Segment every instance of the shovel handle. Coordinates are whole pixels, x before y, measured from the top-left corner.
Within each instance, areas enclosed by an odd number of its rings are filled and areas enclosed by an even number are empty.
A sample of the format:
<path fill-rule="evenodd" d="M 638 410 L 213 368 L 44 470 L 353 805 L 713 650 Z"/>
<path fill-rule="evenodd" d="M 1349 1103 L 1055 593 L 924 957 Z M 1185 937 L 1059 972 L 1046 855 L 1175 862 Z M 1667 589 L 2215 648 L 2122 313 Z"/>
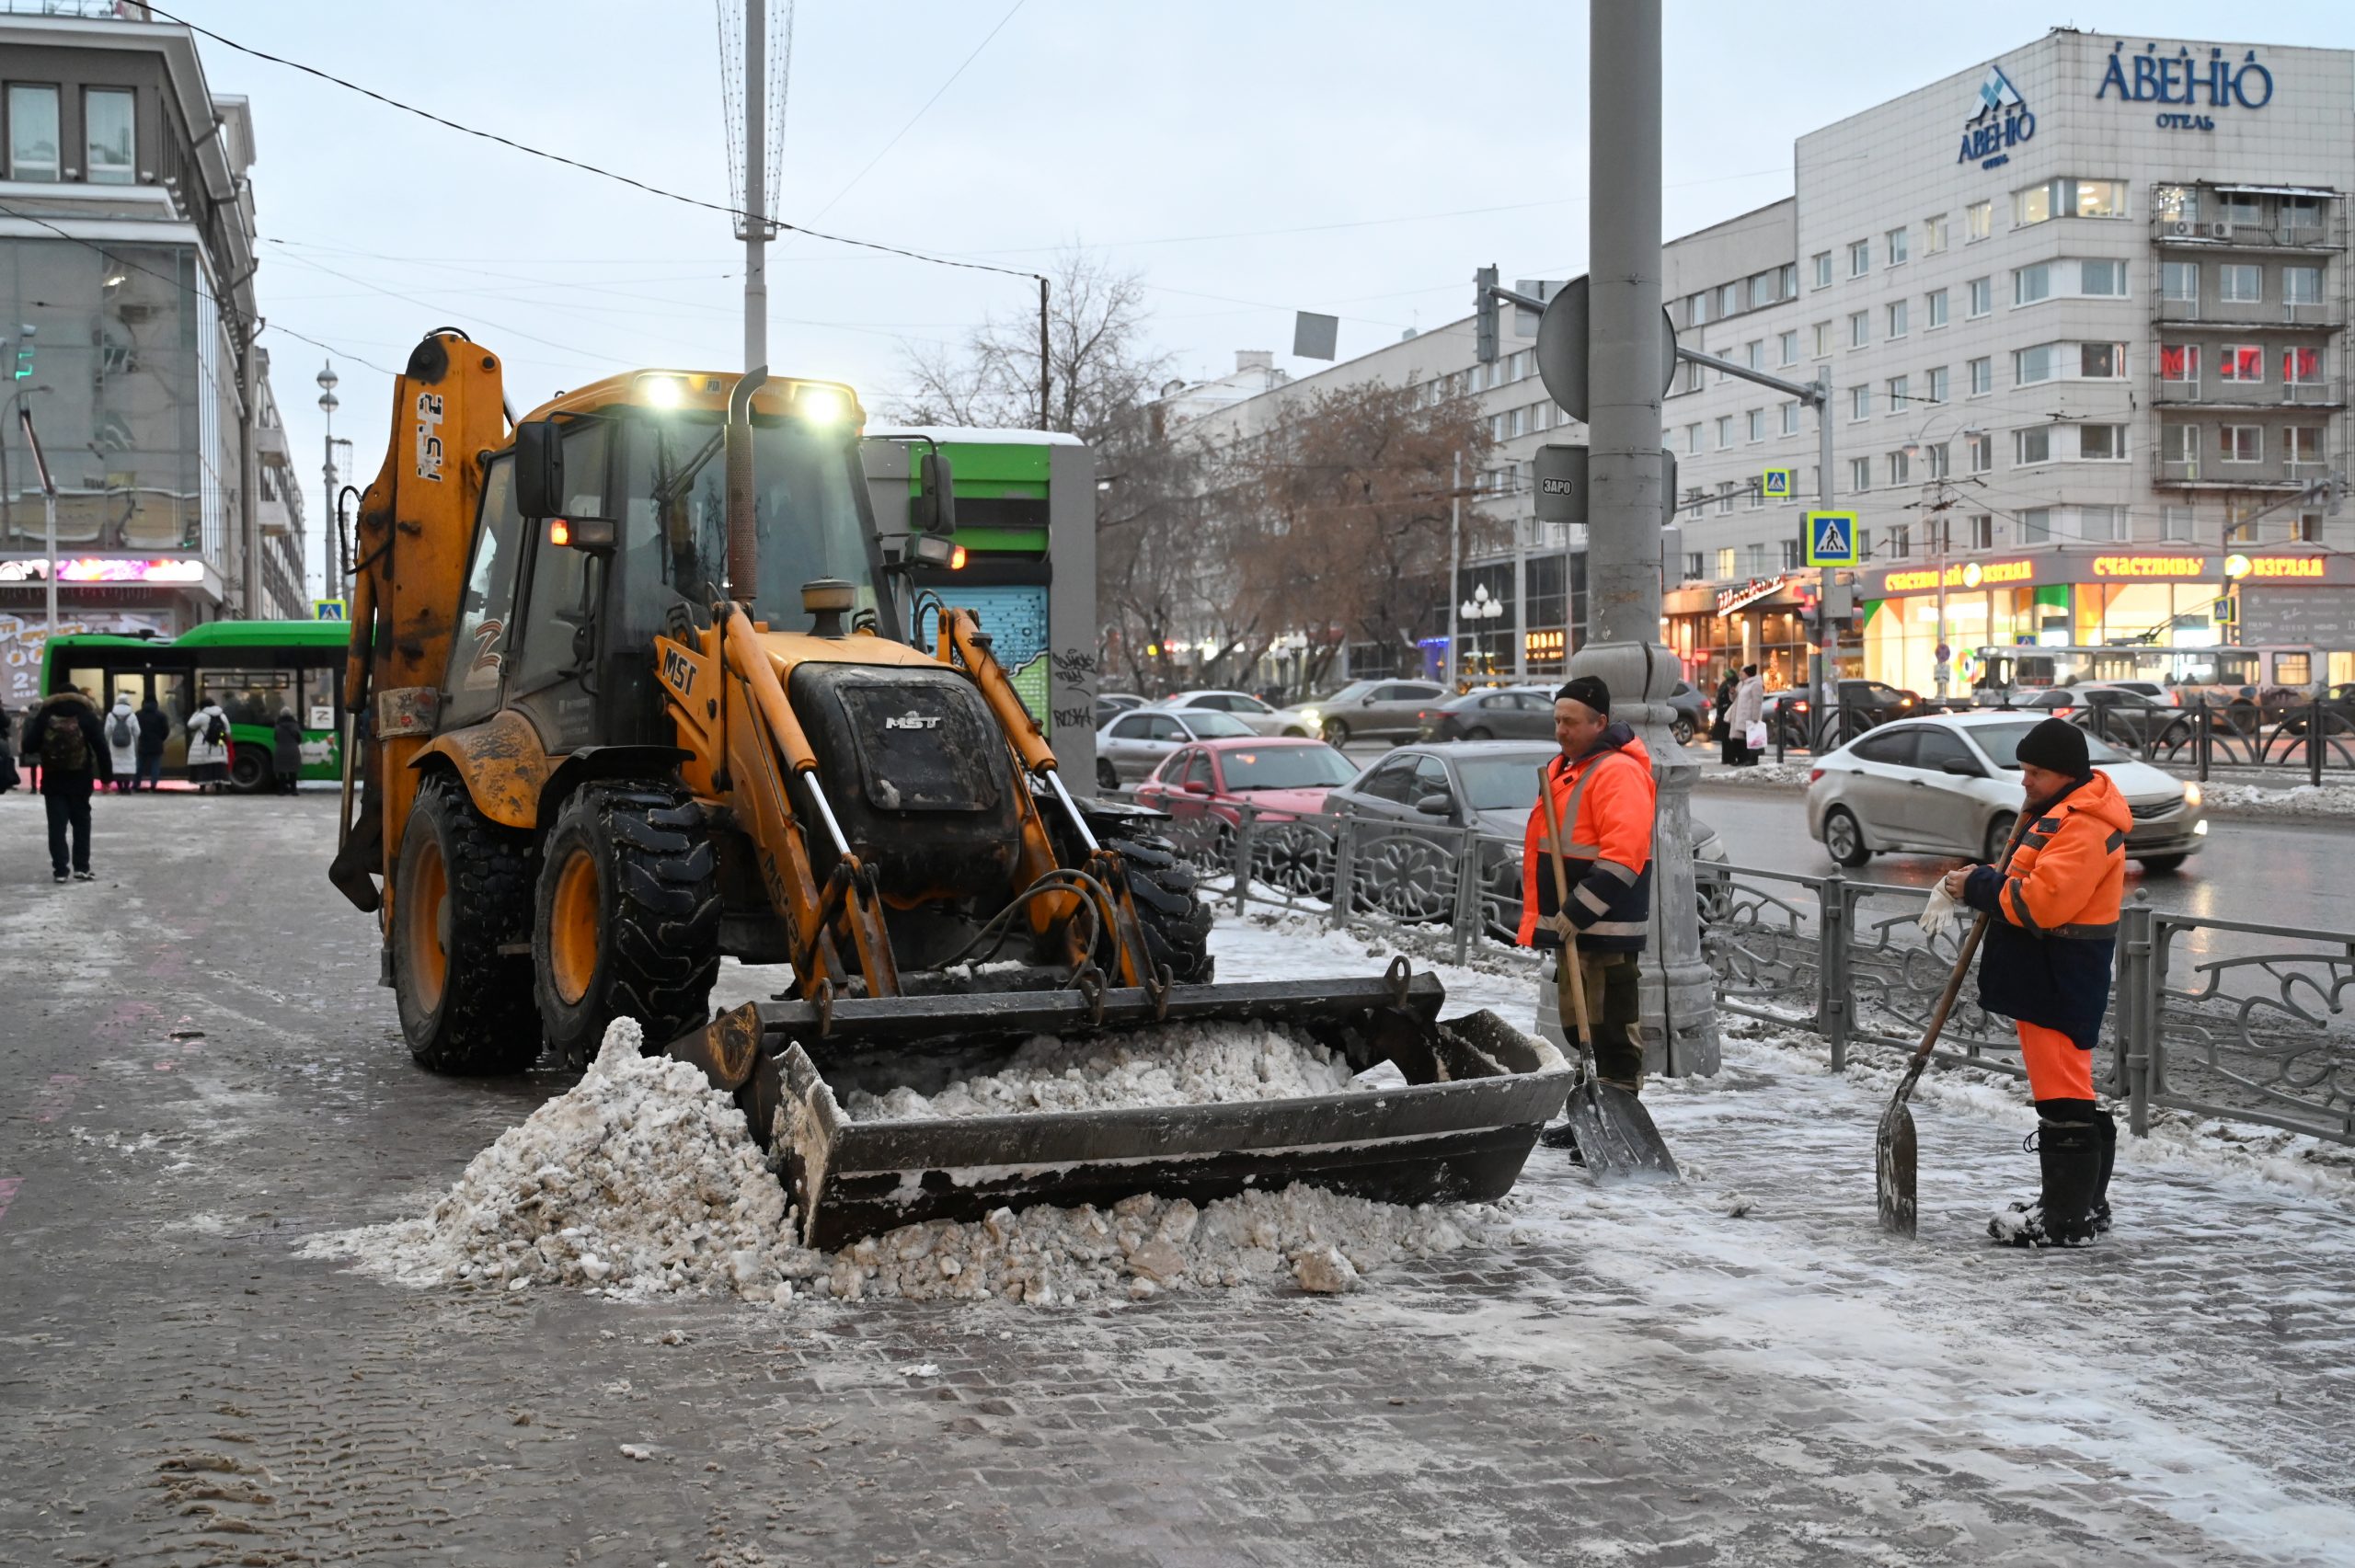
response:
<path fill-rule="evenodd" d="M 1591 1059 L 1591 1047 L 1582 975 L 1574 936 L 1566 937 L 1557 990 L 1566 990 L 1570 998 L 1582 1064 Z M 1539 799 L 1547 812 L 1548 845 L 1558 912 L 1566 919 L 1569 894 L 1565 858 L 1561 847 L 1564 824 L 1551 792 L 1548 764 L 1540 768 Z"/>
<path fill-rule="evenodd" d="M 1993 917 L 1982 910 L 1967 933 L 1919 1046 L 1915 1048 L 1895 1096 L 1896 1103 L 1904 1103 L 1922 1073 L 1957 1000 L 1970 964 L 1982 941 Z M 1999 872 L 2007 870 L 2012 858 L 2034 818 L 2025 804 L 1996 867 Z"/>

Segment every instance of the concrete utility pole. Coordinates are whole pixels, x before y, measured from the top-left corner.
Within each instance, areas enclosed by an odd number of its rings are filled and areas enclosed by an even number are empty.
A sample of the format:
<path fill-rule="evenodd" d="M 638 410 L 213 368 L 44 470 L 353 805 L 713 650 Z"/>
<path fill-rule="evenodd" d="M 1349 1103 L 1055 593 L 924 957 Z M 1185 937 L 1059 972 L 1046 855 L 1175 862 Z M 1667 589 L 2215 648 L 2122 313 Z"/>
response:
<path fill-rule="evenodd" d="M 1595 637 L 1568 662 L 1572 673 L 1600 677 L 1613 692 L 1613 716 L 1631 723 L 1654 757 L 1660 789 L 1652 857 L 1653 932 L 1643 967 L 1643 1024 L 1648 1069 L 1674 1074 L 1716 1072 L 1719 1062 L 1712 975 L 1702 959 L 1690 836 L 1690 794 L 1699 770 L 1672 738 L 1667 700 L 1680 673 L 1679 660 L 1660 643 L 1661 411 L 1661 27 L 1660 0 L 1614 0 L 1590 7 L 1589 605 Z"/>
<path fill-rule="evenodd" d="M 744 0 L 744 194 L 746 257 L 744 300 L 744 369 L 749 372 L 767 365 L 766 329 L 767 296 L 764 260 L 769 228 L 765 204 L 765 0 Z"/>
<path fill-rule="evenodd" d="M 1462 498 L 1462 452 L 1454 453 L 1451 496 L 1450 544 L 1450 571 L 1447 594 L 1448 628 L 1444 673 L 1446 688 L 1451 695 L 1455 692 L 1460 665 L 1459 651 L 1459 625 L 1456 597 L 1460 585 L 1460 530 Z"/>
<path fill-rule="evenodd" d="M 340 531 L 335 509 L 338 478 L 331 418 L 340 404 L 333 390 L 339 381 L 329 360 L 315 379 L 322 390 L 318 402 L 325 427 L 323 441 L 323 475 L 325 547 L 322 557 L 323 571 L 322 598 L 329 600 L 341 599 L 347 564 L 342 560 Z"/>
<path fill-rule="evenodd" d="M 57 587 L 56 486 L 36 430 L 30 408 L 18 406 L 17 415 L 22 434 L 32 458 L 44 498 L 45 567 L 44 573 L 47 636 L 53 639 L 58 634 L 59 614 Z"/>

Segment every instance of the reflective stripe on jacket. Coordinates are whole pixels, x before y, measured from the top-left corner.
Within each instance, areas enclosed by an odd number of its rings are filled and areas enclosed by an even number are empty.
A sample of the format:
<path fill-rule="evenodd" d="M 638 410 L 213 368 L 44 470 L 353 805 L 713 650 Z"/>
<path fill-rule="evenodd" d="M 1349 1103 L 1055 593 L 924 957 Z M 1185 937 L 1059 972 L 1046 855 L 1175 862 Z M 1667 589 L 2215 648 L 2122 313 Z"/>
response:
<path fill-rule="evenodd" d="M 2125 843 L 2132 818 L 2128 805 L 2108 775 L 2098 773 L 2046 805 L 2029 825 L 2005 873 L 1986 865 L 1973 869 L 1966 882 L 1964 902 L 1993 916 L 1980 964 L 1980 1003 L 1991 1012 L 2066 1033 L 2080 1048 L 2094 1048 L 2108 1000 L 2123 888 Z"/>
<path fill-rule="evenodd" d="M 1649 924 L 1650 855 L 1658 792 L 1648 752 L 1625 723 L 1607 727 L 1593 748 L 1573 764 L 1557 756 L 1544 766 L 1544 789 L 1532 809 L 1524 838 L 1522 860 L 1523 908 L 1518 934 L 1522 944 L 1546 947 L 1560 945 L 1547 921 L 1558 910 L 1552 865 L 1548 795 L 1560 815 L 1568 841 L 1562 848 L 1570 892 L 1567 913 L 1584 950 L 1642 951 Z"/>

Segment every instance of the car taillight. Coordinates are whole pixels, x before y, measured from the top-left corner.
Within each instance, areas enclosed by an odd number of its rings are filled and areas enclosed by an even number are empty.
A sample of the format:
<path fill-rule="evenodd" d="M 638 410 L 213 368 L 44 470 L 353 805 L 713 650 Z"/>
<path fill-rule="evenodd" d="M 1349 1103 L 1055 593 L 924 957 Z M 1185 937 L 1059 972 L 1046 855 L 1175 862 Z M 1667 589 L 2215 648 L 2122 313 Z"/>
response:
<path fill-rule="evenodd" d="M 1821 780 L 1824 775 L 1826 770 L 1820 768 L 1811 768 L 1809 780 L 1810 784 Z"/>

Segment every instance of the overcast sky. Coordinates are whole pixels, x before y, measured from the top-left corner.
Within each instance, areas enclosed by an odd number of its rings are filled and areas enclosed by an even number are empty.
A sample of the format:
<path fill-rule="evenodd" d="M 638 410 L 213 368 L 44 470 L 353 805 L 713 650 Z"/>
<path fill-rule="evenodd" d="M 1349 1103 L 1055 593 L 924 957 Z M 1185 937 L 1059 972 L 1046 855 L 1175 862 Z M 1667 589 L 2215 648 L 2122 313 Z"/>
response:
<path fill-rule="evenodd" d="M 867 239 L 1026 269 L 1075 241 L 1146 273 L 1155 336 L 1189 378 L 1224 373 L 1237 348 L 1274 349 L 1288 369 L 1292 310 L 1338 314 L 1343 358 L 1465 314 L 1473 268 L 1495 260 L 1507 280 L 1583 271 L 1586 220 L 1585 7 L 1200 1 L 1182 6 L 1097 0 L 903 0 L 890 6 L 802 0 L 796 19 L 780 216 Z M 456 324 L 503 355 L 515 407 L 631 366 L 734 368 L 741 353 L 741 253 L 724 218 L 454 133 L 300 74 L 200 40 L 213 88 L 251 97 L 263 263 L 257 284 L 270 323 L 337 345 L 339 435 L 353 439 L 362 484 L 381 464 L 389 416 L 389 375 L 424 330 Z M 167 0 L 167 7 L 242 43 L 307 63 L 454 119 L 707 200 L 729 200 L 712 0 L 574 0 L 561 6 L 464 0 L 298 6 L 282 0 Z M 2257 43 L 2355 47 L 2355 6 L 2280 2 L 2237 14 L 2262 19 L 2252 38 L 2221 30 L 2236 14 L 2210 4 L 2113 4 L 2097 14 L 1993 0 L 1919 9 L 1878 0 L 1815 0 L 1803 7 L 1668 0 L 1665 224 L 1671 236 L 1788 195 L 1796 135 L 2031 41 L 2055 23 L 2115 33 Z M 903 340 L 954 340 L 986 315 L 1031 311 L 1032 284 L 793 237 L 771 249 L 771 363 L 782 372 L 843 378 L 878 406 L 901 384 Z M 273 381 L 307 475 L 316 576 L 322 429 L 313 383 L 323 351 L 272 331 Z"/>

